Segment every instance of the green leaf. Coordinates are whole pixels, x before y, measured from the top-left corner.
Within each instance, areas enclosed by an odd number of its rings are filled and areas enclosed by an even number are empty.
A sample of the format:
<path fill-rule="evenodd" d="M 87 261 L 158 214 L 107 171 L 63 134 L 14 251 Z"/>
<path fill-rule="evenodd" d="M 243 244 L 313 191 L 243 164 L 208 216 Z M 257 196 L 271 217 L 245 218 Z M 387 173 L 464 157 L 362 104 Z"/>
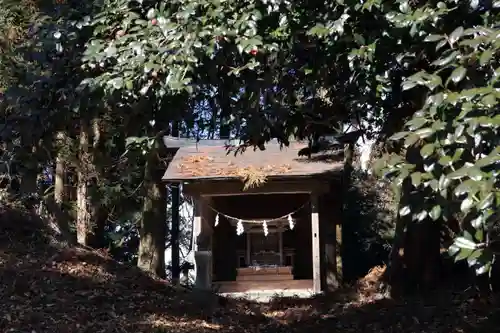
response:
<path fill-rule="evenodd" d="M 428 214 L 429 213 L 425 210 L 423 210 L 417 214 L 413 217 L 413 220 L 415 220 L 419 222 L 420 222 L 427 218 Z"/>
<path fill-rule="evenodd" d="M 430 104 L 437 106 L 441 105 L 443 103 L 444 99 L 444 94 L 441 92 L 438 93 L 434 95 L 430 96 L 428 100 Z"/>
<path fill-rule="evenodd" d="M 440 190 L 444 190 L 447 189 L 450 184 L 450 180 L 443 174 L 441 174 L 440 178 L 439 176 L 438 186 Z"/>
<path fill-rule="evenodd" d="M 450 44 L 452 44 L 452 45 L 459 39 L 463 36 L 464 32 L 464 28 L 461 26 L 459 27 L 457 27 L 450 35 L 448 39 L 449 39 Z"/>
<path fill-rule="evenodd" d="M 466 213 L 473 207 L 474 203 L 474 199 L 470 196 L 469 196 L 463 200 L 460 206 L 460 210 L 464 213 Z"/>
<path fill-rule="evenodd" d="M 438 191 L 439 189 L 439 184 L 438 180 L 434 179 L 433 179 L 429 181 L 429 185 L 433 191 Z"/>
<path fill-rule="evenodd" d="M 480 201 L 477 205 L 477 209 L 479 210 L 483 210 L 489 208 L 492 204 L 494 200 L 495 196 L 494 193 L 490 193 Z"/>
<path fill-rule="evenodd" d="M 467 261 L 470 267 L 476 264 L 477 262 L 477 260 L 481 255 L 483 251 L 479 249 L 474 251 L 467 257 Z"/>
<path fill-rule="evenodd" d="M 477 266 L 475 269 L 476 276 L 477 275 L 481 275 L 490 272 L 491 268 L 491 261 L 485 263 L 481 263 L 481 265 L 477 265 Z M 500 4 L 500 1 L 499 2 Z"/>
<path fill-rule="evenodd" d="M 404 144 L 405 147 L 409 147 L 416 143 L 420 138 L 419 136 L 413 133 L 412 133 L 406 137 Z"/>
<path fill-rule="evenodd" d="M 481 66 L 485 66 L 491 59 L 493 55 L 493 51 L 491 49 L 487 49 L 482 53 L 479 61 L 480 65 Z"/>
<path fill-rule="evenodd" d="M 457 149 L 456 149 L 454 154 L 452 158 L 453 162 L 455 162 L 459 160 L 462 155 L 464 151 L 464 149 L 463 148 L 459 148 Z"/>
<path fill-rule="evenodd" d="M 460 137 L 462 135 L 465 128 L 466 127 L 462 124 L 459 124 L 459 125 L 455 127 L 455 131 L 454 136 L 456 138 Z"/>
<path fill-rule="evenodd" d="M 362 35 L 355 33 L 353 35 L 356 42 L 360 45 L 364 45 L 366 44 L 366 40 L 365 39 Z"/>
<path fill-rule="evenodd" d="M 418 84 L 414 81 L 408 80 L 402 83 L 402 90 L 404 91 L 409 90 L 415 87 Z"/>
<path fill-rule="evenodd" d="M 451 256 L 455 256 L 460 250 L 461 249 L 457 246 L 453 244 L 448 248 L 448 254 Z"/>
<path fill-rule="evenodd" d="M 436 51 L 440 50 L 440 49 L 446 45 L 448 41 L 446 40 L 448 39 L 444 39 L 442 40 L 438 43 L 437 43 L 436 47 Z"/>
<path fill-rule="evenodd" d="M 476 181 L 479 181 L 483 179 L 484 175 L 482 171 L 479 168 L 475 167 L 471 167 L 467 169 L 467 175 L 472 179 Z"/>
<path fill-rule="evenodd" d="M 412 131 L 414 131 L 422 127 L 423 125 L 427 124 L 428 120 L 426 118 L 422 117 L 415 117 L 406 123 L 406 126 Z"/>
<path fill-rule="evenodd" d="M 484 217 L 483 215 L 479 215 L 479 216 L 471 221 L 471 226 L 477 229 L 482 227 L 485 221 Z"/>
<path fill-rule="evenodd" d="M 415 134 L 419 136 L 422 139 L 426 138 L 434 134 L 435 131 L 431 128 L 424 128 L 416 131 Z"/>
<path fill-rule="evenodd" d="M 406 216 L 411 213 L 411 210 L 409 206 L 406 206 L 402 207 L 399 211 L 399 215 L 402 216 Z"/>
<path fill-rule="evenodd" d="M 457 262 L 466 259 L 473 251 L 472 249 L 462 248 L 460 248 L 460 250 L 456 256 L 455 257 L 455 261 Z"/>
<path fill-rule="evenodd" d="M 322 37 L 330 34 L 330 30 L 322 24 L 318 24 L 316 25 L 310 29 L 307 34 L 319 37 Z"/>
<path fill-rule="evenodd" d="M 457 51 L 453 51 L 451 54 L 443 58 L 441 58 L 433 62 L 432 65 L 439 66 L 445 66 L 449 64 L 454 60 L 456 59 L 459 54 L 459 52 Z"/>
<path fill-rule="evenodd" d="M 445 155 L 441 157 L 438 161 L 438 163 L 444 166 L 448 166 L 452 164 L 452 158 L 449 156 Z"/>
<path fill-rule="evenodd" d="M 475 166 L 480 168 L 483 167 L 496 163 L 500 161 L 500 155 L 498 154 L 492 154 L 478 160 L 475 164 Z"/>
<path fill-rule="evenodd" d="M 124 80 L 121 78 L 116 78 L 111 80 L 110 79 L 109 84 L 115 89 L 120 89 L 122 88 L 124 84 Z"/>
<path fill-rule="evenodd" d="M 133 81 L 131 80 L 126 80 L 125 82 L 125 86 L 127 90 L 132 90 L 133 88 Z"/>
<path fill-rule="evenodd" d="M 484 96 L 481 101 L 486 107 L 492 107 L 496 105 L 496 98 L 494 94 L 489 94 L 485 96 Z"/>
<path fill-rule="evenodd" d="M 146 15 L 147 19 L 151 20 L 152 19 L 156 17 L 157 13 L 155 9 L 154 8 L 150 8 L 147 13 Z"/>
<path fill-rule="evenodd" d="M 441 215 L 441 206 L 437 205 L 435 205 L 431 210 L 429 214 L 431 218 L 435 221 L 439 219 Z"/>
<path fill-rule="evenodd" d="M 479 190 L 479 186 L 478 185 L 474 180 L 470 179 L 468 179 L 457 186 L 454 191 L 455 196 L 460 196 L 464 194 L 466 194 L 469 196 L 474 195 Z"/>
<path fill-rule="evenodd" d="M 457 68 L 451 73 L 450 78 L 454 83 L 458 83 L 463 80 L 465 76 L 467 71 L 466 70 L 464 67 L 461 66 Z"/>
<path fill-rule="evenodd" d="M 440 35 L 430 34 L 423 40 L 426 42 L 435 42 L 443 39 L 446 36 Z"/>
<path fill-rule="evenodd" d="M 421 184 L 422 176 L 421 172 L 415 172 L 411 174 L 411 180 L 414 187 L 418 187 Z"/>
<path fill-rule="evenodd" d="M 476 249 L 476 243 L 471 240 L 470 240 L 465 237 L 457 237 L 454 241 L 454 245 L 455 245 L 462 249 L 468 249 L 472 250 Z"/>
<path fill-rule="evenodd" d="M 476 230 L 476 234 L 475 232 L 474 238 L 480 242 L 482 242 L 484 239 L 484 230 L 481 228 L 480 228 Z"/>
<path fill-rule="evenodd" d="M 420 151 L 420 155 L 424 158 L 426 158 L 433 154 L 434 153 L 435 145 L 431 143 L 430 143 L 423 146 Z"/>
<path fill-rule="evenodd" d="M 452 180 L 457 179 L 459 179 L 468 175 L 468 169 L 467 167 L 463 167 L 449 174 L 448 175 L 447 177 Z"/>

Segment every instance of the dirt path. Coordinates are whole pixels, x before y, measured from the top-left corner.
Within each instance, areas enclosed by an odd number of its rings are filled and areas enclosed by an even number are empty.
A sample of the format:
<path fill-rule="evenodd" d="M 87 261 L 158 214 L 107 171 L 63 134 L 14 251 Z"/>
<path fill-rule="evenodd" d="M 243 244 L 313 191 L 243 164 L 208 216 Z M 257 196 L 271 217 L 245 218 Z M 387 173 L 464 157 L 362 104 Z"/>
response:
<path fill-rule="evenodd" d="M 344 292 L 341 299 L 319 297 L 311 299 L 276 298 L 264 304 L 241 300 L 228 299 L 205 293 L 201 294 L 172 288 L 165 281 L 155 280 L 141 273 L 138 269 L 117 263 L 105 254 L 80 248 L 59 249 L 49 246 L 44 239 L 28 228 L 15 229 L 3 227 L 0 221 L 0 332 L 56 333 L 61 332 L 128 332 L 132 333 L 147 332 L 225 332 L 229 333 L 258 332 L 306 332 L 310 333 L 353 332 L 382 332 L 477 333 L 498 331 L 498 308 L 478 301 L 463 293 L 444 292 L 438 293 L 430 300 L 409 299 L 404 302 L 385 300 L 376 301 L 366 296 L 361 303 L 356 295 Z"/>

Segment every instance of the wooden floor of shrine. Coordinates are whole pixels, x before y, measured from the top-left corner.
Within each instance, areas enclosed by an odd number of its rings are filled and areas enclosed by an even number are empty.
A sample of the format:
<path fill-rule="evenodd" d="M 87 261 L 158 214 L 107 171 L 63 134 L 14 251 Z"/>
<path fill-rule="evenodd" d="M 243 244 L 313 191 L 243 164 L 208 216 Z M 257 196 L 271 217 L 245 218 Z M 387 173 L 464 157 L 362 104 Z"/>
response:
<path fill-rule="evenodd" d="M 242 293 L 260 291 L 271 291 L 275 292 L 301 290 L 312 290 L 313 286 L 313 280 L 269 280 L 267 281 L 222 281 L 213 283 L 215 290 L 220 293 Z"/>
<path fill-rule="evenodd" d="M 283 267 L 256 269 L 250 268 L 239 268 L 237 271 L 236 281 L 224 281 L 214 282 L 213 285 L 215 290 L 221 293 L 241 293 L 261 291 L 272 291 L 274 292 L 296 290 L 312 290 L 313 286 L 313 280 L 294 280 L 292 273 L 292 267 Z"/>

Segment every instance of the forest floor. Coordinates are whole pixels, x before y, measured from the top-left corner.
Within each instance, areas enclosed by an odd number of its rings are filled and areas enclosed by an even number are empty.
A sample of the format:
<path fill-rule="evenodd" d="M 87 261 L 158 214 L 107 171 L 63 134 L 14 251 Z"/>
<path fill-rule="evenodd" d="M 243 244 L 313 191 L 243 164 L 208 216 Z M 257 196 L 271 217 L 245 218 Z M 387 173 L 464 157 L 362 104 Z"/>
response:
<path fill-rule="evenodd" d="M 82 248 L 54 246 L 47 237 L 30 223 L 0 217 L 0 332 L 56 333 L 61 332 L 84 332 L 95 333 L 128 332 L 132 333 L 149 332 L 219 332 L 223 333 L 290 332 L 396 332 L 463 333 L 498 332 L 500 328 L 499 308 L 482 302 L 464 292 L 443 291 L 426 300 L 419 298 L 408 298 L 403 301 L 384 299 L 377 300 L 369 295 L 362 297 L 354 290 L 341 291 L 338 297 L 319 297 L 312 299 L 277 298 L 268 303 L 260 304 L 248 301 L 222 298 L 211 294 L 202 294 L 171 287 L 167 282 L 150 278 L 134 267 L 123 265 L 108 257 L 106 253 Z"/>

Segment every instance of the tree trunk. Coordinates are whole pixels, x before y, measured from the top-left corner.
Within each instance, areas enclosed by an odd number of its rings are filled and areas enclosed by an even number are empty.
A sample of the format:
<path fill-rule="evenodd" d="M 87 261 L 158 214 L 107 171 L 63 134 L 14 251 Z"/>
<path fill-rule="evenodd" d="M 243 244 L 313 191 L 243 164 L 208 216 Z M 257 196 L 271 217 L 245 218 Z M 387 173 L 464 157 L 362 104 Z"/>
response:
<path fill-rule="evenodd" d="M 406 280 L 408 290 L 415 290 L 428 291 L 437 283 L 440 269 L 440 225 L 438 221 L 434 221 L 429 218 L 421 222 L 411 222 L 407 228 L 404 247 L 404 261 L 406 269 Z"/>
<path fill-rule="evenodd" d="M 54 195 L 53 199 L 49 198 L 45 200 L 45 204 L 54 223 L 58 227 L 59 231 L 66 241 L 73 243 L 74 240 L 70 230 L 70 217 L 67 213 L 65 207 L 64 207 L 67 200 L 65 187 L 66 179 L 66 165 L 62 150 L 64 143 L 65 135 L 63 132 L 59 132 L 56 137 L 58 144 L 58 151 L 56 161 L 54 183 Z"/>
<path fill-rule="evenodd" d="M 353 169 L 355 143 L 352 142 L 345 145 L 344 152 L 344 170 L 342 176 L 342 192 L 346 195 L 351 185 L 351 181 Z M 342 222 L 349 220 L 344 216 L 343 216 L 340 223 L 336 226 L 337 259 L 337 266 L 339 281 L 342 282 L 344 270 L 343 259 L 344 249 L 343 240 L 346 236 L 344 234 L 346 230 L 343 230 L 342 226 Z M 343 201 L 342 206 L 342 215 L 344 215 L 346 210 L 345 208 L 345 204 Z"/>
<path fill-rule="evenodd" d="M 400 216 L 398 212 L 396 219 L 396 223 L 395 234 L 389 255 L 389 259 L 384 273 L 383 280 L 386 293 L 392 297 L 396 297 L 399 295 L 401 282 L 403 275 L 404 265 L 403 260 L 403 255 L 406 221 L 405 217 Z M 398 210 L 401 206 L 399 204 Z"/>
<path fill-rule="evenodd" d="M 138 254 L 138 267 L 147 272 L 161 278 L 166 278 L 165 257 L 165 247 L 167 227 L 166 214 L 166 188 L 161 179 L 163 170 L 160 167 L 156 149 L 153 149 L 146 163 L 145 167 L 144 186 L 146 190 L 141 221 L 140 220 L 139 232 L 140 240 Z"/>
<path fill-rule="evenodd" d="M 59 152 L 56 158 L 55 176 L 54 185 L 54 201 L 60 206 L 61 210 L 66 200 L 65 191 L 65 163 L 63 158 Z"/>
<path fill-rule="evenodd" d="M 80 125 L 79 144 L 79 163 L 77 171 L 78 182 L 77 183 L 77 219 L 76 223 L 77 241 L 80 245 L 90 246 L 92 235 L 93 224 L 95 212 L 92 208 L 91 192 L 92 170 L 93 165 L 92 156 L 90 150 L 90 130 L 89 125 L 86 120 L 82 120 Z"/>
<path fill-rule="evenodd" d="M 107 219 L 107 215 L 96 198 L 97 192 L 97 178 L 100 173 L 99 167 L 97 164 L 96 156 L 100 153 L 102 141 L 101 137 L 100 122 L 100 118 L 93 118 L 92 121 L 84 120 L 81 121 L 79 140 L 79 164 L 77 174 L 78 178 L 77 189 L 77 220 L 76 224 L 77 234 L 77 243 L 87 246 L 98 247 L 103 247 L 104 228 L 104 224 Z"/>
<path fill-rule="evenodd" d="M 98 200 L 97 185 L 97 177 L 103 175 L 102 160 L 104 153 L 102 125 L 102 120 L 98 117 L 94 117 L 92 121 L 92 167 L 94 171 L 94 181 L 91 183 L 94 188 L 92 188 L 91 201 L 91 206 L 93 221 L 92 236 L 90 242 L 90 246 L 97 248 L 102 248 L 106 246 L 105 239 L 105 226 L 108 219 L 108 210 L 100 204 L 100 200 Z"/>

